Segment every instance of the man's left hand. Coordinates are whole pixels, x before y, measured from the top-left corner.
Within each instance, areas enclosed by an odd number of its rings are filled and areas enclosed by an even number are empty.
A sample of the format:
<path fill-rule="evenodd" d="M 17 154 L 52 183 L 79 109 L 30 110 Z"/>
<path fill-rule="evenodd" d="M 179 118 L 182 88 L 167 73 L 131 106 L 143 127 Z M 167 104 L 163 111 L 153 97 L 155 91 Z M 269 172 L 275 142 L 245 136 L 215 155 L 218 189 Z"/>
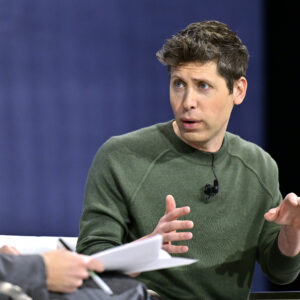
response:
<path fill-rule="evenodd" d="M 297 195 L 293 193 L 289 193 L 284 199 L 278 207 L 270 209 L 264 216 L 267 221 L 274 222 L 281 225 L 287 225 L 292 227 L 292 228 L 300 230 L 300 197 L 297 197 Z"/>
<path fill-rule="evenodd" d="M 278 246 L 280 250 L 284 255 L 292 257 L 298 255 L 300 251 L 300 197 L 293 193 L 289 193 L 284 199 L 278 207 L 270 209 L 264 216 L 267 221 L 274 222 L 281 225 L 281 228 L 278 237 Z"/>

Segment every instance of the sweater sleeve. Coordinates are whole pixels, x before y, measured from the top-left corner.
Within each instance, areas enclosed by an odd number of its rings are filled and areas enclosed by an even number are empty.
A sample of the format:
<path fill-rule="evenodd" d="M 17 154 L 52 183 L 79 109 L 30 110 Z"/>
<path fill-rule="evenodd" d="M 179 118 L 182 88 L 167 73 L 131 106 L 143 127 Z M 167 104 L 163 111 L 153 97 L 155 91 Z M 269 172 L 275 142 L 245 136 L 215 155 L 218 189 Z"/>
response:
<path fill-rule="evenodd" d="M 260 247 L 258 259 L 259 262 L 263 271 L 269 279 L 271 281 L 277 284 L 287 284 L 292 282 L 296 279 L 299 274 L 300 270 L 300 254 L 294 257 L 289 257 L 282 254 L 278 247 L 278 231 L 273 233 L 273 237 L 274 235 L 273 241 L 266 245 Z"/>
<path fill-rule="evenodd" d="M 39 255 L 12 255 L 0 254 L 0 280 L 3 281 L 9 282 L 22 288 L 24 292 L 35 299 L 43 300 L 48 299 L 48 295 L 46 283 L 46 275 L 45 266 L 42 257 Z"/>
<path fill-rule="evenodd" d="M 121 244 L 125 242 L 128 231 L 128 225 L 129 221 L 128 210 L 126 203 L 126 198 L 122 191 L 122 179 L 124 175 L 120 175 L 124 171 L 120 162 L 125 158 L 120 157 L 120 151 L 118 151 L 118 145 L 115 145 L 114 140 L 111 139 L 100 148 L 95 157 L 90 168 L 86 185 L 83 210 L 80 222 L 80 231 L 77 244 L 77 252 L 89 255 Z"/>
<path fill-rule="evenodd" d="M 273 244 L 270 251 L 269 262 L 270 273 L 275 274 L 269 279 L 278 284 L 284 284 L 292 282 L 296 279 L 300 272 L 300 254 L 294 257 L 289 257 L 282 254 L 278 247 L 278 243 L 277 238 Z"/>
<path fill-rule="evenodd" d="M 260 237 L 258 259 L 262 269 L 269 279 L 273 282 L 277 284 L 286 284 L 290 283 L 296 279 L 299 274 L 300 270 L 300 254 L 294 257 L 289 257 L 282 254 L 278 247 L 278 236 L 280 229 L 280 225 L 265 220 L 262 232 L 261 231 Z M 272 174 L 273 185 L 272 202 L 269 208 L 277 207 L 282 200 L 282 196 L 279 189 L 278 172 L 277 164 L 273 161 L 272 166 L 270 174 Z"/>

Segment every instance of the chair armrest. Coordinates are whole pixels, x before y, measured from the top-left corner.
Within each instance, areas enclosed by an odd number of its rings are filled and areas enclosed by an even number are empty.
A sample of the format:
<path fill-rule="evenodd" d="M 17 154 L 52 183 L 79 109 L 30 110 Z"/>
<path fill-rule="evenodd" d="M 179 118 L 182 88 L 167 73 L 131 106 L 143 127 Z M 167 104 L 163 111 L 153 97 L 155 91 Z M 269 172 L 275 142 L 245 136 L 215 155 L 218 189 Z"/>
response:
<path fill-rule="evenodd" d="M 0 294 L 8 296 L 12 299 L 15 300 L 32 300 L 32 298 L 25 294 L 21 288 L 19 286 L 11 284 L 12 283 L 0 281 Z"/>

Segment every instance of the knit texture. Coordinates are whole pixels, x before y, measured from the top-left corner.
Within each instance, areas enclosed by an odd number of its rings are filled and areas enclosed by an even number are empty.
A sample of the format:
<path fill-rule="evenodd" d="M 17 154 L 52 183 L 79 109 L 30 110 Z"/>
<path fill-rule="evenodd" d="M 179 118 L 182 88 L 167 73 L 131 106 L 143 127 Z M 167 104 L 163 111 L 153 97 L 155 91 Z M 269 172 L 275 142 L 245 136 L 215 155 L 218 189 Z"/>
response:
<path fill-rule="evenodd" d="M 256 260 L 260 263 L 263 270 L 275 283 L 287 283 L 296 278 L 300 264 L 300 255 L 292 259 L 281 255 L 277 247 L 278 225 L 265 221 L 264 214 L 267 210 L 278 205 L 282 199 L 279 189 L 277 165 L 269 154 L 255 144 L 246 141 L 237 136 L 227 132 L 220 150 L 214 154 L 196 150 L 183 142 L 174 134 L 171 121 L 166 123 L 158 124 L 127 134 L 109 139 L 99 150 L 94 159 L 88 175 L 84 205 L 80 225 L 80 233 L 77 246 L 78 252 L 90 254 L 134 240 L 152 232 L 165 211 L 165 197 L 169 194 L 173 195 L 178 207 L 189 205 L 192 211 L 182 219 L 193 220 L 193 240 L 177 243 L 189 245 L 189 252 L 178 256 L 199 259 L 197 263 L 191 265 L 151 272 L 145 272 L 138 277 L 151 289 L 159 293 L 165 299 L 246 299 L 250 290 Z M 215 172 L 219 182 L 219 192 L 207 201 L 203 189 L 207 183 L 212 184 L 215 178 L 212 171 L 212 156 L 214 156 Z"/>

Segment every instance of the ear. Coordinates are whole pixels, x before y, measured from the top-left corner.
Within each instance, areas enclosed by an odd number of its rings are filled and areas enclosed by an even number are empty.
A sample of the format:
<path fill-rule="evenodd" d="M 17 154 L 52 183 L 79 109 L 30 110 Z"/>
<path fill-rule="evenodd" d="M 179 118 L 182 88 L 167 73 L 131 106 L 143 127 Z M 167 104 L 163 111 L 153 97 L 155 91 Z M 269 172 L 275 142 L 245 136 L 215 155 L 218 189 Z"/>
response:
<path fill-rule="evenodd" d="M 235 105 L 238 105 L 242 103 L 245 97 L 247 89 L 247 81 L 245 77 L 241 77 L 241 78 L 237 80 L 234 84 L 233 90 L 234 102 Z"/>

